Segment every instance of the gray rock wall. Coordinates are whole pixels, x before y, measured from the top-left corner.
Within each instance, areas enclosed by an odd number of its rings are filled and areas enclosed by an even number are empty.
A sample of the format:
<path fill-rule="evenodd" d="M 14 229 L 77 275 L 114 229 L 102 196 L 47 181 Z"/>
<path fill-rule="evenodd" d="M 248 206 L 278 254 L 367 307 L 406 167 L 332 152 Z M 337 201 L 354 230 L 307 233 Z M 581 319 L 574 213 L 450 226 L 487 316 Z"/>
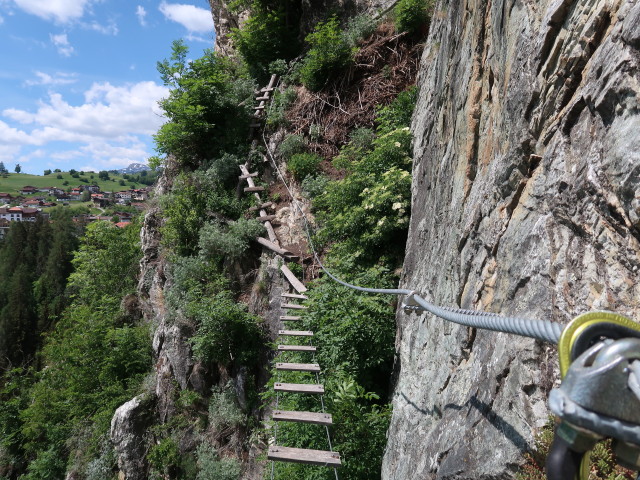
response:
<path fill-rule="evenodd" d="M 629 0 L 463 0 L 437 3 L 419 79 L 420 94 L 414 118 L 415 150 L 412 215 L 402 287 L 415 289 L 437 303 L 555 321 L 564 324 L 582 312 L 605 308 L 640 320 L 640 110 L 640 2 Z M 383 466 L 383 479 L 471 479 L 512 478 L 535 434 L 547 419 L 546 395 L 557 378 L 557 356 L 554 347 L 524 338 L 456 326 L 429 315 L 409 315 L 398 313 L 396 380 L 393 398 L 394 409 Z"/>

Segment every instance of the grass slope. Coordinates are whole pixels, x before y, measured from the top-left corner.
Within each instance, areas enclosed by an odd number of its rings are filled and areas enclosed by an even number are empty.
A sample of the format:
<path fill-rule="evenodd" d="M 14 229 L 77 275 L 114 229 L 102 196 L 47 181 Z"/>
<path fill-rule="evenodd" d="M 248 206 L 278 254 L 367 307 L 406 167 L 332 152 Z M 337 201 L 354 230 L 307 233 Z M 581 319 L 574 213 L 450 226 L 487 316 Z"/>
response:
<path fill-rule="evenodd" d="M 119 191 L 131 188 L 143 188 L 145 185 L 125 180 L 120 175 L 110 174 L 110 180 L 105 181 L 98 178 L 98 174 L 87 173 L 77 178 L 72 177 L 68 172 L 61 172 L 44 176 L 12 173 L 5 177 L 0 176 L 0 192 L 14 195 L 18 195 L 23 187 L 27 186 L 31 186 L 39 188 L 50 187 L 57 187 L 65 190 L 70 187 L 76 187 L 80 185 L 99 185 L 102 191 Z M 125 186 L 120 185 L 119 180 L 124 180 Z M 63 185 L 66 180 L 69 185 Z M 88 183 L 80 180 L 84 178 Z M 59 174 L 62 178 L 56 178 Z"/>

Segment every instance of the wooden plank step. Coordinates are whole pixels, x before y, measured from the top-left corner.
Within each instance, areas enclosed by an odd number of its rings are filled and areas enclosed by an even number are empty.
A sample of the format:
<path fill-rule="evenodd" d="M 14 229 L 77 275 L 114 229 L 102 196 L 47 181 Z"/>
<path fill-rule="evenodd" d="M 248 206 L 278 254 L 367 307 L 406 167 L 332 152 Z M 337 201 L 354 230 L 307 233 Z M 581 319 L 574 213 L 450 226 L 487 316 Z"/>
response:
<path fill-rule="evenodd" d="M 250 128 L 261 128 L 262 126 L 262 124 L 260 123 L 252 123 L 251 125 L 250 123 Z"/>
<path fill-rule="evenodd" d="M 256 192 L 261 192 L 265 190 L 265 188 L 261 186 L 256 186 L 254 187 L 245 187 L 244 190 L 245 193 Z"/>
<path fill-rule="evenodd" d="M 303 345 L 278 345 L 278 351 L 286 351 L 309 352 L 316 352 L 316 348 L 315 346 Z"/>
<path fill-rule="evenodd" d="M 259 97 L 257 97 L 254 99 L 257 101 L 265 101 L 270 99 L 271 97 L 267 94 Z"/>
<path fill-rule="evenodd" d="M 249 208 L 249 211 L 257 211 L 263 209 L 269 208 L 273 208 L 274 206 L 275 205 L 271 202 L 265 202 L 267 203 L 262 203 L 262 204 L 258 206 L 254 206 Z"/>
<path fill-rule="evenodd" d="M 330 414 L 319 412 L 293 411 L 274 410 L 272 417 L 273 421 L 285 421 L 325 425 L 327 426 L 332 425 L 332 415 Z"/>
<path fill-rule="evenodd" d="M 340 453 L 336 452 L 295 448 L 273 445 L 269 447 L 267 459 L 271 460 L 289 462 L 331 467 L 341 467 Z"/>
<path fill-rule="evenodd" d="M 291 336 L 313 336 L 313 332 L 311 331 L 291 330 L 279 330 L 278 334 L 280 335 Z"/>
<path fill-rule="evenodd" d="M 264 110 L 265 108 L 265 106 L 264 105 L 260 105 L 255 107 L 254 106 L 254 110 L 258 111 L 260 110 Z"/>
<path fill-rule="evenodd" d="M 323 385 L 319 384 L 303 384 L 281 383 L 274 383 L 274 390 L 277 391 L 293 393 L 324 394 L 324 389 Z"/>
<path fill-rule="evenodd" d="M 309 308 L 303 305 L 292 304 L 284 303 L 285 304 L 281 304 L 281 308 L 286 309 L 290 309 L 305 310 Z"/>
<path fill-rule="evenodd" d="M 280 295 L 282 296 L 280 297 L 288 298 L 299 299 L 303 300 L 307 300 L 308 298 L 307 296 L 299 294 L 284 293 Z"/>
<path fill-rule="evenodd" d="M 263 223 L 268 221 L 270 222 L 276 219 L 276 215 L 264 215 L 266 216 L 261 216 L 256 218 L 259 222 L 263 222 Z"/>
<path fill-rule="evenodd" d="M 307 291 L 307 288 L 300 282 L 286 265 L 282 265 L 281 270 L 287 279 L 298 293 L 303 293 Z"/>
<path fill-rule="evenodd" d="M 300 321 L 302 317 L 298 316 L 280 316 L 280 320 L 283 321 Z"/>
<path fill-rule="evenodd" d="M 257 242 L 275 252 L 289 259 L 298 258 L 296 255 L 289 251 L 280 247 L 271 241 L 261 237 L 256 238 Z"/>
<path fill-rule="evenodd" d="M 276 370 L 285 371 L 296 371 L 316 373 L 320 373 L 320 368 L 319 364 L 290 363 L 282 362 L 278 362 L 280 363 L 276 363 Z"/>
<path fill-rule="evenodd" d="M 275 88 L 269 87 L 265 87 L 261 89 L 260 88 L 260 92 L 271 92 L 275 90 Z"/>
<path fill-rule="evenodd" d="M 239 179 L 247 179 L 252 177 L 256 177 L 260 174 L 258 172 L 254 172 L 252 173 L 244 174 L 239 176 Z"/>

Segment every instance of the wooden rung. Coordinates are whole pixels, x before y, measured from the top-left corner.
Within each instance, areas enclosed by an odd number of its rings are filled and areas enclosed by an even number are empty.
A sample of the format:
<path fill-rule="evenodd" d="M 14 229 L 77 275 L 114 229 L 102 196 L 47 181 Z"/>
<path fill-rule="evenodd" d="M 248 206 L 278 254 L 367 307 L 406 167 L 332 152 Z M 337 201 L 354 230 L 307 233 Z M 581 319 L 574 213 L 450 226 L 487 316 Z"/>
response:
<path fill-rule="evenodd" d="M 280 269 L 290 283 L 298 293 L 303 293 L 307 291 L 307 288 L 300 282 L 286 265 L 282 265 Z"/>
<path fill-rule="evenodd" d="M 272 417 L 273 421 L 285 421 L 316 424 L 329 426 L 332 425 L 332 415 L 330 414 L 319 412 L 293 411 L 274 410 Z"/>
<path fill-rule="evenodd" d="M 321 466 L 334 467 L 341 467 L 340 453 L 336 452 L 295 448 L 273 445 L 269 447 L 267 458 L 270 460 L 290 462 Z"/>
<path fill-rule="evenodd" d="M 280 247 L 274 243 L 262 237 L 259 237 L 255 239 L 257 242 L 273 251 L 278 254 L 287 257 L 291 257 L 296 256 L 288 251 Z"/>
<path fill-rule="evenodd" d="M 252 172 L 254 173 L 244 174 L 240 176 L 239 175 L 239 179 L 241 179 L 241 180 L 253 177 L 256 177 L 260 174 L 257 172 Z"/>
<path fill-rule="evenodd" d="M 257 186 L 255 187 L 245 187 L 244 190 L 245 193 L 256 192 L 261 192 L 265 190 L 265 188 L 261 186 Z"/>
<path fill-rule="evenodd" d="M 286 309 L 290 309 L 305 310 L 309 308 L 307 307 L 302 305 L 290 304 L 284 303 L 286 304 L 281 304 L 281 308 Z"/>
<path fill-rule="evenodd" d="M 297 321 L 301 320 L 301 317 L 299 316 L 280 316 L 280 320 L 283 321 Z"/>
<path fill-rule="evenodd" d="M 261 89 L 260 92 L 271 92 L 275 90 L 275 88 L 269 87 L 265 87 Z"/>
<path fill-rule="evenodd" d="M 279 362 L 281 363 L 276 363 L 276 370 L 287 371 L 298 371 L 305 372 L 320 373 L 320 366 L 317 364 L 292 363 Z"/>
<path fill-rule="evenodd" d="M 311 331 L 288 330 L 279 330 L 278 334 L 280 335 L 291 336 L 313 336 L 313 332 Z"/>
<path fill-rule="evenodd" d="M 259 222 L 263 222 L 263 223 L 268 221 L 270 222 L 276 219 L 276 215 L 267 215 L 263 216 L 257 217 L 257 219 Z"/>
<path fill-rule="evenodd" d="M 282 295 L 281 293 L 281 297 L 297 299 L 306 300 L 308 299 L 308 297 L 304 295 L 287 293 L 283 293 Z"/>
<path fill-rule="evenodd" d="M 261 106 L 254 107 L 254 110 L 264 110 L 265 108 L 265 106 L 263 105 L 259 105 Z"/>
<path fill-rule="evenodd" d="M 274 390 L 278 391 L 294 393 L 324 394 L 324 389 L 323 385 L 319 384 L 303 384 L 281 383 L 274 383 Z"/>
<path fill-rule="evenodd" d="M 271 97 L 268 95 L 262 95 L 264 96 L 254 98 L 257 101 L 265 101 L 270 99 Z"/>
<path fill-rule="evenodd" d="M 249 211 L 255 211 L 268 208 L 271 208 L 275 205 L 271 202 L 267 202 L 258 206 L 254 206 L 249 208 Z"/>
<path fill-rule="evenodd" d="M 286 351 L 309 352 L 313 352 L 317 351 L 315 346 L 302 345 L 278 345 L 278 351 Z"/>
<path fill-rule="evenodd" d="M 250 128 L 261 128 L 262 126 L 262 124 L 260 123 L 252 123 L 251 125 L 250 123 Z"/>

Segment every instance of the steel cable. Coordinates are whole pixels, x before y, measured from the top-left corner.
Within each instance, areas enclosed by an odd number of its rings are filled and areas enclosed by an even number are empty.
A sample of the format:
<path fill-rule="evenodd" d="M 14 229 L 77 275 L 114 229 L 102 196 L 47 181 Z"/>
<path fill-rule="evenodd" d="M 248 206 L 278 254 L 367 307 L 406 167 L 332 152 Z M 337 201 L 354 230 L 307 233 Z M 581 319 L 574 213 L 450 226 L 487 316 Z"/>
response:
<path fill-rule="evenodd" d="M 421 308 L 445 320 L 465 326 L 519 335 L 555 344 L 559 339 L 562 329 L 560 324 L 544 320 L 538 320 L 515 317 L 507 317 L 494 313 L 439 306 L 429 302 L 410 289 L 379 289 L 362 287 L 351 284 L 340 279 L 331 273 L 320 260 L 312 240 L 310 226 L 306 215 L 293 194 L 284 176 L 280 170 L 270 149 L 263 132 L 262 133 L 263 141 L 270 159 L 292 199 L 292 203 L 300 213 L 305 223 L 305 231 L 316 261 L 323 271 L 334 281 L 348 288 L 367 293 L 402 295 L 407 296 L 414 301 L 415 305 L 408 305 L 409 309 L 417 310 Z"/>

